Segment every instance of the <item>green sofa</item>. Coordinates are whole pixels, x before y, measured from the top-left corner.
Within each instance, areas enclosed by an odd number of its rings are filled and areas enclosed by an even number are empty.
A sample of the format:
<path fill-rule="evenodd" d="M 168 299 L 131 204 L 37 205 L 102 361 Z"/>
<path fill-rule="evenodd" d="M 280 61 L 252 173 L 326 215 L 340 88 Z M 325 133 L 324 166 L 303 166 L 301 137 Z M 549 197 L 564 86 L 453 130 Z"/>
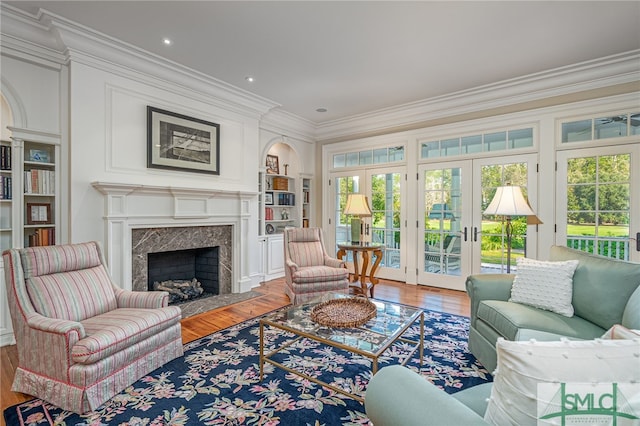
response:
<path fill-rule="evenodd" d="M 579 264 L 573 276 L 573 286 L 572 303 L 575 313 L 570 317 L 522 304 L 509 302 L 514 274 L 484 274 L 468 276 L 466 286 L 471 302 L 471 318 L 468 344 L 470 352 L 491 372 L 496 368 L 496 342 L 499 337 L 512 341 L 533 338 L 540 340 L 554 340 L 562 337 L 585 340 L 600 337 L 616 323 L 631 329 L 640 329 L 640 264 L 615 260 L 560 246 L 551 246 L 549 261 L 579 260 Z"/>
<path fill-rule="evenodd" d="M 572 318 L 508 301 L 515 275 L 476 275 L 468 277 L 467 288 L 471 301 L 471 324 L 468 349 L 491 371 L 495 370 L 497 357 L 496 344 L 499 337 L 508 340 L 559 340 L 562 336 L 574 340 L 589 340 L 602 336 L 613 324 L 621 324 L 630 329 L 640 329 L 640 264 L 618 261 L 555 245 L 550 251 L 550 260 L 556 261 L 576 259 L 580 261 L 573 277 L 572 304 L 576 313 Z M 365 407 L 368 417 L 376 426 L 403 425 L 436 425 L 440 426 L 487 425 L 484 417 L 492 391 L 492 383 L 483 384 L 449 395 L 409 368 L 398 366 L 390 366 L 381 369 L 371 380 L 367 388 L 365 399 Z"/>

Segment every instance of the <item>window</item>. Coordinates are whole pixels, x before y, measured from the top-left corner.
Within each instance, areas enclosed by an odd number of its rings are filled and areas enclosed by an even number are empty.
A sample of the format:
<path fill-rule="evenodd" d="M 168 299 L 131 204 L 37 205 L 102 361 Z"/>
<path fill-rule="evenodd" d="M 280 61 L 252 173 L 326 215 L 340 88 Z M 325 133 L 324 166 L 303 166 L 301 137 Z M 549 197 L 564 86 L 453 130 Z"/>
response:
<path fill-rule="evenodd" d="M 597 117 L 575 121 L 562 123 L 562 143 L 580 142 L 597 140 L 623 137 L 640 134 L 640 113 L 629 113 L 625 114 L 613 115 L 605 117 Z"/>
<path fill-rule="evenodd" d="M 404 146 L 395 146 L 363 151 L 337 154 L 333 155 L 333 167 L 336 168 L 352 167 L 373 164 L 380 164 L 404 161 L 404 154 L 405 150 Z"/>
<path fill-rule="evenodd" d="M 422 159 L 430 159 L 442 157 L 447 157 L 485 152 L 492 152 L 528 148 L 533 146 L 533 128 L 526 128 L 514 130 L 504 131 L 445 139 L 437 141 L 426 141 L 421 143 L 420 155 Z"/>

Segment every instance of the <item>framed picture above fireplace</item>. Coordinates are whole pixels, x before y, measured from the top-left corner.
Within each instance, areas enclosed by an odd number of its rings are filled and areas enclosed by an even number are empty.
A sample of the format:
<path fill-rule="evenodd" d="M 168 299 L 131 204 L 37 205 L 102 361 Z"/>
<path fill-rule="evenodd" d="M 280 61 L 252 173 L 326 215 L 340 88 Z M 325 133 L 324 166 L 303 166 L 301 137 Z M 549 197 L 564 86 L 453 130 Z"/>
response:
<path fill-rule="evenodd" d="M 219 124 L 148 106 L 147 111 L 147 168 L 168 169 L 219 175 L 220 129 Z"/>

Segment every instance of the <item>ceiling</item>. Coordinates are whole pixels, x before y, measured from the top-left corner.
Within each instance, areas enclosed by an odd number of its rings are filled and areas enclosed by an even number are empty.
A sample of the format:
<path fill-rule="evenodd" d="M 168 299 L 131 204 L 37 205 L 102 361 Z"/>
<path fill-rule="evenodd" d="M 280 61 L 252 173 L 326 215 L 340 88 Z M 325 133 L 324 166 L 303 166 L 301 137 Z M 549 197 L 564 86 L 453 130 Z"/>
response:
<path fill-rule="evenodd" d="M 500 1 L 496 2 L 428 1 L 286 1 L 282 2 L 262 1 L 6 1 L 5 3 L 34 14 L 41 8 L 276 102 L 286 111 L 319 124 L 399 105 L 431 98 L 640 48 L 640 1 Z M 173 41 L 169 46 L 162 44 L 165 36 Z M 252 84 L 244 80 L 248 75 L 256 79 Z M 317 108 L 326 108 L 327 112 L 317 112 Z"/>

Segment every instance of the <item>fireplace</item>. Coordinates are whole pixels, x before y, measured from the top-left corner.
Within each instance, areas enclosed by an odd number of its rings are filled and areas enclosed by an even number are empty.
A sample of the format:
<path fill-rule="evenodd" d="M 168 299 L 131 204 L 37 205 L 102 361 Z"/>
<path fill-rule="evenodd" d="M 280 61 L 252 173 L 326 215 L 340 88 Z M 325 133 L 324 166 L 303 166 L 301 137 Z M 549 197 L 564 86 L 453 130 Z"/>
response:
<path fill-rule="evenodd" d="M 219 294 L 218 265 L 218 246 L 202 248 L 153 253 L 148 254 L 148 287 L 150 291 L 156 290 L 169 291 L 170 303 L 178 303 L 198 298 Z"/>
<path fill-rule="evenodd" d="M 207 294 L 228 294 L 232 292 L 232 227 L 228 225 L 210 226 L 167 227 L 159 228 L 140 228 L 132 230 L 132 287 L 134 291 L 148 291 L 153 288 L 154 282 L 173 280 L 191 280 L 195 277 L 201 284 Z"/>

